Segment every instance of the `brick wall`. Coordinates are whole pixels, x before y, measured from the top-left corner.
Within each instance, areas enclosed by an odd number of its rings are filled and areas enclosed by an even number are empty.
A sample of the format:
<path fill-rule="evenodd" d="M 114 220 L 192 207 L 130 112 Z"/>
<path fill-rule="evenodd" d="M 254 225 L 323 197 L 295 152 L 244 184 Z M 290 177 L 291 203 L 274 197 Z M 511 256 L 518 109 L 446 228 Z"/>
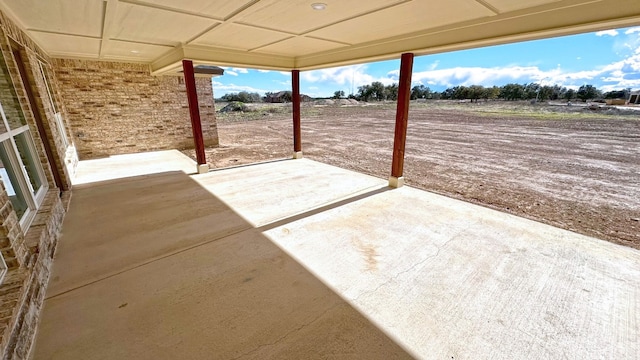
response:
<path fill-rule="evenodd" d="M 42 62 L 47 66 L 49 59 L 13 22 L 0 12 L 0 53 L 7 67 L 2 72 L 0 102 L 6 105 L 4 110 L 17 112 L 9 115 L 14 120 L 23 115 L 35 144 L 36 152 L 44 169 L 46 180 L 51 187 L 26 233 L 22 228 L 3 185 L 0 185 L 0 249 L 9 269 L 4 280 L 0 285 L 0 356 L 4 359 L 26 359 L 32 346 L 50 272 L 53 257 L 59 236 L 65 211 L 62 201 L 68 202 L 69 192 L 62 198 L 53 181 L 52 168 L 44 150 L 45 141 L 53 148 L 53 166 L 62 172 L 62 188 L 70 188 L 70 177 L 62 160 L 74 146 L 65 149 L 61 141 L 61 132 L 55 122 L 48 95 L 42 72 L 38 66 Z M 24 85 L 13 55 L 17 50 L 22 58 L 28 83 Z M 38 112 L 43 120 L 44 132 L 40 133 L 33 112 Z M 26 88 L 32 90 L 35 100 L 33 109 L 27 98 Z M 14 102 L 18 99 L 16 106 L 9 106 L 9 102 Z"/>
<path fill-rule="evenodd" d="M 4 333 L 2 340 L 3 359 L 27 359 L 32 347 L 44 299 L 54 257 L 64 216 L 66 212 L 62 200 L 57 193 L 50 192 L 44 202 L 26 236 L 25 241 L 30 251 L 28 262 L 25 266 L 13 271 L 7 275 L 6 284 L 10 290 L 4 295 L 0 290 L 0 296 L 6 296 L 14 306 L 14 313 Z"/>
<path fill-rule="evenodd" d="M 55 74 L 60 84 L 60 89 L 80 159 L 98 158 L 110 155 L 169 149 L 185 149 L 194 147 L 185 87 L 183 77 L 171 76 L 156 77 L 151 75 L 148 66 L 140 64 L 62 59 L 54 59 L 52 63 Z M 218 146 L 218 138 L 211 81 L 209 78 L 196 78 L 197 87 L 205 146 Z"/>
<path fill-rule="evenodd" d="M 2 22 L 2 33 L 0 33 L 0 50 L 2 55 L 0 59 L 3 63 L 2 76 L 5 78 L 2 84 L 4 88 L 2 92 L 3 95 L 1 101 L 5 101 L 3 108 L 7 108 L 7 115 L 11 116 L 14 120 L 9 120 L 10 125 L 16 128 L 20 118 L 24 118 L 29 126 L 30 132 L 35 144 L 40 163 L 46 175 L 46 180 L 51 187 L 55 187 L 53 180 L 50 164 L 45 154 L 44 147 L 42 140 L 41 135 L 37 130 L 35 119 L 21 80 L 20 74 L 13 56 L 12 49 L 10 42 L 12 38 L 6 32 L 4 24 Z M 21 114 L 15 114 L 10 112 L 21 110 Z M 13 106 L 16 97 L 19 102 Z"/>

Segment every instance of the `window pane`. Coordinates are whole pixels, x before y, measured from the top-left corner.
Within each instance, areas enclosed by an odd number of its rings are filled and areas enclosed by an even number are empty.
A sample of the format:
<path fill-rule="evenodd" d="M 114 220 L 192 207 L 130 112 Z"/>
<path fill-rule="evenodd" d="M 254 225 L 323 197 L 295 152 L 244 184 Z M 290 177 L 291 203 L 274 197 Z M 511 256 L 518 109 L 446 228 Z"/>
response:
<path fill-rule="evenodd" d="M 24 196 L 18 184 L 15 170 L 9 160 L 5 147 L 5 142 L 0 143 L 0 176 L 15 211 L 19 219 L 23 216 L 27 209 L 27 204 Z"/>
<path fill-rule="evenodd" d="M 52 89 L 50 85 L 50 79 L 47 67 L 42 62 L 38 61 L 38 64 L 42 74 L 47 90 L 48 98 L 51 104 L 53 113 L 58 113 L 57 106 L 54 98 Z"/>
<path fill-rule="evenodd" d="M 1 72 L 0 81 L 0 103 L 1 103 L 10 128 L 16 129 L 27 124 L 19 102 L 9 73 L 2 52 L 0 52 L 0 68 Z M 3 123 L 0 127 L 0 134 L 7 131 Z"/>
<path fill-rule="evenodd" d="M 29 146 L 31 140 L 26 136 L 30 136 L 29 130 L 22 133 L 14 137 L 16 146 L 20 157 L 26 171 L 31 192 L 35 195 L 42 185 L 42 181 L 37 170 L 39 165 L 36 161 L 38 161 L 31 149 L 33 148 Z"/>

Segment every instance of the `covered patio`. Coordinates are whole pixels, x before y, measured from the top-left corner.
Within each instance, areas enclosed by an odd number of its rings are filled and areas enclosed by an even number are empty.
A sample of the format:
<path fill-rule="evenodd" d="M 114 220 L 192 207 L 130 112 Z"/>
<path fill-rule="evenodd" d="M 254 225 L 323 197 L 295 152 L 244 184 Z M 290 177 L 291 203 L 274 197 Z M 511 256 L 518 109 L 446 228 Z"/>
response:
<path fill-rule="evenodd" d="M 80 162 L 71 205 L 64 222 L 32 358 L 36 359 L 173 358 L 209 359 L 320 358 L 495 358 L 636 358 L 640 352 L 637 340 L 640 303 L 640 255 L 639 251 L 405 186 L 396 190 L 389 187 L 387 181 L 305 159 L 275 161 L 193 175 L 195 163 L 177 151 L 163 151 Z"/>
<path fill-rule="evenodd" d="M 29 210 L 17 215 L 18 200 L 0 187 L 0 230 L 6 277 L 0 288 L 3 359 L 64 359 L 433 358 L 639 358 L 640 252 L 634 250 L 402 185 L 414 56 L 640 25 L 640 3 L 636 0 L 448 0 L 293 1 L 271 0 L 121 0 L 83 1 L 0 0 L 0 35 L 3 95 L 1 106 L 10 171 L 24 191 Z M 305 159 L 300 106 L 300 71 L 400 58 L 398 97 L 390 178 L 376 178 Z M 203 146 L 218 144 L 210 74 L 201 71 L 210 66 L 240 67 L 291 73 L 293 159 L 209 171 Z M 194 144 L 196 162 L 175 151 Z M 32 175 L 40 181 L 40 193 L 30 190 Z M 30 175 L 22 160 L 34 168 Z"/>

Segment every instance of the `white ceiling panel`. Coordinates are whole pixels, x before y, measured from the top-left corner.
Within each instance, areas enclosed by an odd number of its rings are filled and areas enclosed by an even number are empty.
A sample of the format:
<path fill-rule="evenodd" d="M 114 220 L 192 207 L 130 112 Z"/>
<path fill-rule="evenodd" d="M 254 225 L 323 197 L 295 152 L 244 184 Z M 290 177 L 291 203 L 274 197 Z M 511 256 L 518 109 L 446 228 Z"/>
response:
<path fill-rule="evenodd" d="M 259 29 L 243 25 L 233 24 L 226 24 L 215 28 L 192 42 L 198 45 L 205 45 L 245 50 L 249 50 L 266 45 L 291 37 L 291 35 L 269 30 Z"/>
<path fill-rule="evenodd" d="M 205 18 L 125 3 L 118 4 L 116 20 L 111 31 L 111 38 L 119 40 L 125 40 L 156 44 L 178 44 L 198 35 L 217 22 Z"/>
<path fill-rule="evenodd" d="M 372 13 L 347 22 L 343 22 L 309 33 L 310 36 L 331 40 L 344 41 L 354 44 L 368 42 L 400 35 L 404 33 L 413 33 L 450 24 L 495 15 L 487 8 L 474 1 L 458 0 L 448 0 L 446 1 L 416 1 L 400 5 L 381 12 Z"/>
<path fill-rule="evenodd" d="M 321 11 L 315 10 L 310 6 L 317 1 L 301 0 L 280 1 L 276 0 L 262 0 L 245 13 L 239 16 L 237 21 L 248 24 L 298 34 L 342 20 L 350 18 L 395 4 L 401 3 L 401 0 L 368 0 L 364 1 L 324 0 L 319 2 L 326 4 L 326 9 Z"/>
<path fill-rule="evenodd" d="M 296 37 L 260 48 L 257 51 L 279 55 L 294 56 L 311 54 L 323 51 L 336 49 L 341 47 L 345 47 L 346 45 L 323 40 L 301 37 Z"/>
<path fill-rule="evenodd" d="M 51 55 L 65 55 L 75 57 L 86 57 L 97 58 L 99 55 L 101 40 L 93 38 L 88 38 L 66 35 L 37 32 L 30 32 L 29 34 L 38 44 L 46 44 L 47 52 Z"/>
<path fill-rule="evenodd" d="M 22 22 L 26 28 L 43 31 L 100 37 L 102 29 L 103 9 L 103 2 L 94 0 L 3 0 L 4 4 L 20 19 L 26 19 Z"/>
<path fill-rule="evenodd" d="M 110 40 L 105 47 L 101 55 L 105 59 L 127 59 L 131 61 L 149 62 L 174 48 L 170 46 L 162 46 L 128 42 L 124 41 Z"/>
<path fill-rule="evenodd" d="M 206 16 L 216 18 L 222 20 L 251 4 L 257 1 L 255 0 L 182 0 L 178 1 L 174 0 L 146 0 L 137 3 L 140 4 L 148 4 L 151 6 L 158 6 L 170 9 L 176 9 L 184 12 L 200 14 Z"/>
<path fill-rule="evenodd" d="M 495 8 L 501 13 L 518 10 L 529 8 L 536 6 L 552 3 L 560 1 L 561 0 L 525 0 L 521 1 L 505 0 L 490 0 L 486 2 Z"/>

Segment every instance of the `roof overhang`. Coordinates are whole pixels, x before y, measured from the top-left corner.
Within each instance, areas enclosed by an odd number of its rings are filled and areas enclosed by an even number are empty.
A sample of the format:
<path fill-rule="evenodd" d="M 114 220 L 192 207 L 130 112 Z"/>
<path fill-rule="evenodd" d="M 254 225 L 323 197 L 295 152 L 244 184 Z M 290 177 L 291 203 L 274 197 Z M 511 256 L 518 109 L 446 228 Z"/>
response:
<path fill-rule="evenodd" d="M 177 72 L 183 59 L 193 60 L 195 64 L 204 64 L 278 70 L 306 70 L 397 58 L 404 52 L 422 55 L 617 28 L 640 25 L 640 0 L 456 0 L 438 1 L 416 0 L 374 0 L 362 1 L 322 0 L 328 7 L 320 12 L 311 8 L 311 4 L 318 1 L 287 0 L 186 0 L 179 2 L 168 0 L 116 0 L 94 1 L 64 0 L 44 2 L 40 0 L 0 0 L 0 8 L 12 18 L 51 56 L 58 57 L 147 63 L 155 75 Z"/>

